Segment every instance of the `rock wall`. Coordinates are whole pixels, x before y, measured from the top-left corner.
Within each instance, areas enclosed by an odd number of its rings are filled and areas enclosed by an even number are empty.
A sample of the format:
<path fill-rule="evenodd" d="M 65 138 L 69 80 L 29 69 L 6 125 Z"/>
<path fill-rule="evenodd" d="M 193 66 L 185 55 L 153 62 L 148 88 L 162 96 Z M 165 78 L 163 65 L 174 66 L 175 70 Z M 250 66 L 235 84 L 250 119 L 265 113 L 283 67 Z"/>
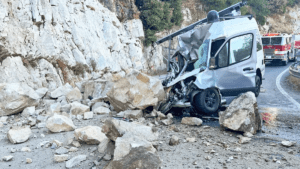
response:
<path fill-rule="evenodd" d="M 140 70 L 147 70 L 149 65 L 143 55 L 143 47 L 142 40 L 144 36 L 143 28 L 141 20 L 132 18 L 121 23 L 116 13 L 112 12 L 96 0 L 0 0 L 0 83 L 16 83 L 23 82 L 36 89 L 42 87 L 46 87 L 53 90 L 59 86 L 67 82 L 72 84 L 83 79 L 97 78 L 101 77 L 106 72 L 114 73 L 124 71 L 133 68 Z"/>

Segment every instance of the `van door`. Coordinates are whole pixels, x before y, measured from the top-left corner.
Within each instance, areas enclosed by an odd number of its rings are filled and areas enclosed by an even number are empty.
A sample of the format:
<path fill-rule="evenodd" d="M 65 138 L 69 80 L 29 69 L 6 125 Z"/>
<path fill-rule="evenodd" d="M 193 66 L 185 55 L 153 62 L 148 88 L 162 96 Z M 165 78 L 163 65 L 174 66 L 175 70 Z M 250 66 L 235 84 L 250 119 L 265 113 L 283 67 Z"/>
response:
<path fill-rule="evenodd" d="M 256 58 L 253 54 L 255 52 L 253 47 L 256 42 L 255 39 L 254 34 L 250 33 L 231 38 L 224 44 L 222 48 L 219 52 L 216 57 L 218 66 L 214 71 L 215 81 L 216 85 L 220 90 L 223 96 L 235 96 L 241 93 L 249 91 L 254 91 L 255 87 L 256 65 Z"/>

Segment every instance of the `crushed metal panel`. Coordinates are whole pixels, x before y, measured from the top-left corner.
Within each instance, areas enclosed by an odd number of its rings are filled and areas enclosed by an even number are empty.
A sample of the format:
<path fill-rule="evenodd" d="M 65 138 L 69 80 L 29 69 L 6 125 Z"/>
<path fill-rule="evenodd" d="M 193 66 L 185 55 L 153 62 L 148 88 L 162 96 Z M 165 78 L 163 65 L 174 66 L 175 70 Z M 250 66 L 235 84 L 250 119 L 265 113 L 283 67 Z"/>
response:
<path fill-rule="evenodd" d="M 178 37 L 179 45 L 181 52 L 182 50 L 181 54 L 188 60 L 194 61 L 198 59 L 199 58 L 198 53 L 198 51 L 203 42 L 210 36 L 209 30 L 212 25 L 212 24 L 201 25 L 200 27 L 183 34 Z"/>

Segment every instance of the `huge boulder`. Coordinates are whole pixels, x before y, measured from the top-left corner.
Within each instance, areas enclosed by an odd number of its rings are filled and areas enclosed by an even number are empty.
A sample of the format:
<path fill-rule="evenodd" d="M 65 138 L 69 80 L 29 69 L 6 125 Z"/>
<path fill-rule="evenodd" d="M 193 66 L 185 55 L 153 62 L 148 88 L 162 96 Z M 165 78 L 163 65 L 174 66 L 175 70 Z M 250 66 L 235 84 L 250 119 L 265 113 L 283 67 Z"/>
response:
<path fill-rule="evenodd" d="M 108 119 L 102 127 L 102 132 L 106 134 L 107 137 L 114 141 L 116 141 L 118 137 L 121 137 L 127 133 L 131 133 L 135 136 L 140 137 L 138 138 L 144 139 L 148 141 L 153 141 L 157 140 L 159 134 L 157 133 L 159 132 L 155 132 L 152 127 L 146 126 L 139 124 L 135 123 L 131 123 L 119 120 L 113 119 Z"/>
<path fill-rule="evenodd" d="M 219 122 L 221 126 L 235 131 L 248 132 L 253 133 L 251 134 L 256 134 L 257 130 L 261 130 L 262 126 L 262 119 L 261 115 L 258 111 L 257 103 L 256 99 L 255 94 L 251 92 L 247 92 L 232 101 L 229 106 L 225 111 L 221 112 L 219 112 Z"/>
<path fill-rule="evenodd" d="M 87 127 L 80 128 L 75 130 L 75 137 L 76 139 L 84 142 L 88 144 L 99 144 L 107 138 L 103 132 L 102 134 L 101 128 L 97 126 L 85 126 Z"/>
<path fill-rule="evenodd" d="M 25 84 L 17 83 L 0 83 L 0 116 L 5 116 L 21 112 L 27 107 L 36 106 L 40 97 L 32 88 Z"/>
<path fill-rule="evenodd" d="M 123 78 L 115 82 L 111 89 L 107 94 L 108 99 L 117 112 L 133 109 L 144 109 L 150 106 L 156 106 L 159 102 L 163 100 L 165 96 L 165 93 L 161 82 L 158 78 L 151 77 L 136 70 L 133 70 Z"/>
<path fill-rule="evenodd" d="M 161 161 L 159 157 L 156 153 L 156 150 L 150 142 L 142 138 L 136 136 L 131 133 L 126 133 L 123 137 L 119 137 L 116 139 L 115 146 L 114 157 L 112 161 L 110 163 L 105 169 L 137 169 L 135 168 L 144 169 L 156 169 L 160 167 Z"/>

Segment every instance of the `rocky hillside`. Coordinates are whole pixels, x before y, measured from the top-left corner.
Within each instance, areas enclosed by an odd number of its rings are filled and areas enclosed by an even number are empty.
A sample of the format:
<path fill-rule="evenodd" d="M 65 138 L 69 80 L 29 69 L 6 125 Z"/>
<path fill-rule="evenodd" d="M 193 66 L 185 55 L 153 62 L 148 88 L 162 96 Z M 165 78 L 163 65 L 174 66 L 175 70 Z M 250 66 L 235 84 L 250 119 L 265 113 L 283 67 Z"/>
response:
<path fill-rule="evenodd" d="M 96 0 L 88 0 L 84 1 L 80 0 L 52 0 L 48 1 L 44 0 L 26 0 L 20 1 L 0 0 L 0 60 L 1 64 L 0 69 L 0 83 L 25 83 L 35 89 L 42 87 L 46 87 L 52 90 L 67 82 L 74 86 L 76 81 L 80 81 L 84 79 L 99 78 L 106 72 L 112 73 L 125 71 L 131 68 L 144 71 L 148 70 L 150 66 L 154 67 L 162 65 L 152 57 L 150 58 L 155 64 L 149 66 L 150 62 L 144 57 L 142 39 L 144 38 L 144 34 L 141 20 L 130 17 L 125 21 L 116 10 L 116 13 L 111 11 Z"/>

